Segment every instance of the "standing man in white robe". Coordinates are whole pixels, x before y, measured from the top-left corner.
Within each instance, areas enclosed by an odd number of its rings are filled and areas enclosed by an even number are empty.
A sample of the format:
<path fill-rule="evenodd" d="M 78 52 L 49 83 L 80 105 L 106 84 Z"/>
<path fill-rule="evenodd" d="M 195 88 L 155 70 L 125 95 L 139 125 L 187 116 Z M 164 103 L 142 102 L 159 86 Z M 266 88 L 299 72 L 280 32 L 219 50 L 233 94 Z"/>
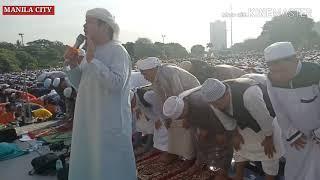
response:
<path fill-rule="evenodd" d="M 285 179 L 292 180 L 315 180 L 320 178 L 320 145 L 318 144 L 320 141 L 320 89 L 319 85 L 320 79 L 320 68 L 319 64 L 307 62 L 301 62 L 297 59 L 295 50 L 290 42 L 278 42 L 271 45 L 264 50 L 265 59 L 270 71 L 268 78 L 267 84 L 269 96 L 275 111 L 282 132 L 282 136 L 286 150 L 285 159 L 286 157 L 285 174 Z"/>
<path fill-rule="evenodd" d="M 70 66 L 71 70 L 67 72 L 71 82 L 78 90 L 78 94 L 76 103 L 73 130 L 72 139 L 69 180 L 136 180 L 136 168 L 131 139 L 131 116 L 129 94 L 130 58 L 123 46 L 115 40 L 119 33 L 119 28 L 115 21 L 114 17 L 105 9 L 101 8 L 96 8 L 87 11 L 84 27 L 84 31 L 86 35 L 87 50 L 86 55 L 78 66 L 79 56 L 73 55 L 67 52 L 65 58 Z"/>

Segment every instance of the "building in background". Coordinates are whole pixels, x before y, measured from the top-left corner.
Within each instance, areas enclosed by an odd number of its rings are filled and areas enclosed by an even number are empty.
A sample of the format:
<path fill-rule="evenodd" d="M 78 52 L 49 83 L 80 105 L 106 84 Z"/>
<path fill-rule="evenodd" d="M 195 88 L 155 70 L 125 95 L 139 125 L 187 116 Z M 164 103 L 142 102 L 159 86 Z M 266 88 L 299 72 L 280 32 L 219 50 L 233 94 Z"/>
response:
<path fill-rule="evenodd" d="M 227 37 L 226 22 L 224 21 L 216 21 L 212 23 L 210 23 L 210 44 L 211 42 L 213 46 L 213 50 L 222 50 L 227 48 Z"/>

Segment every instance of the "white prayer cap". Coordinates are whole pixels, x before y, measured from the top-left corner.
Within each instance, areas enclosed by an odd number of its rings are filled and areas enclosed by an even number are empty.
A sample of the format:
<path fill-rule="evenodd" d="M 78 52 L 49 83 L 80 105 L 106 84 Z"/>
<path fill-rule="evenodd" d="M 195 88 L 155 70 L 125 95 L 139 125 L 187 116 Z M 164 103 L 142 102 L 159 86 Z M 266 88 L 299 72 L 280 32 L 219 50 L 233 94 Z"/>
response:
<path fill-rule="evenodd" d="M 153 97 L 156 95 L 154 91 L 152 90 L 148 90 L 150 91 L 145 92 L 143 97 L 145 101 L 149 103 L 150 104 L 154 104 L 154 102 L 153 102 L 155 98 Z"/>
<path fill-rule="evenodd" d="M 194 88 L 183 92 L 177 96 L 172 96 L 167 99 L 164 103 L 163 108 L 163 114 L 168 117 L 174 120 L 179 118 L 182 114 L 184 109 L 184 101 L 183 99 L 187 96 L 188 96 L 194 92 L 200 90 L 201 88 L 201 86 L 199 86 Z"/>
<path fill-rule="evenodd" d="M 183 69 L 187 71 L 191 70 L 192 66 L 192 63 L 189 61 L 184 61 L 182 62 L 181 62 L 179 66 Z"/>
<path fill-rule="evenodd" d="M 148 57 L 148 58 L 141 60 L 137 61 L 136 66 L 137 64 L 138 69 L 142 70 L 146 70 L 155 68 L 161 65 L 161 61 L 156 57 Z"/>
<path fill-rule="evenodd" d="M 51 86 L 52 80 L 49 78 L 47 78 L 44 82 L 44 86 L 45 88 L 49 88 Z"/>
<path fill-rule="evenodd" d="M 224 95 L 226 90 L 226 86 L 220 81 L 216 79 L 212 78 L 208 78 L 203 84 L 200 90 L 201 94 L 203 100 L 207 102 L 213 102 L 219 99 Z"/>
<path fill-rule="evenodd" d="M 171 96 L 164 102 L 163 109 L 163 114 L 168 117 L 174 120 L 179 118 L 183 112 L 184 107 L 184 103 L 183 98 L 176 96 Z"/>
<path fill-rule="evenodd" d="M 61 79 L 59 78 L 55 78 L 53 82 L 53 86 L 57 88 L 59 85 L 61 81 Z"/>
<path fill-rule="evenodd" d="M 72 94 L 72 88 L 70 87 L 66 88 L 65 88 L 63 92 L 64 96 L 68 98 L 70 98 Z"/>
<path fill-rule="evenodd" d="M 95 8 L 87 11 L 86 16 L 90 16 L 98 19 L 105 22 L 112 28 L 114 32 L 113 34 L 113 38 L 114 40 L 118 40 L 120 31 L 119 25 L 115 22 L 115 17 L 107 10 L 103 8 Z"/>
<path fill-rule="evenodd" d="M 296 55 L 295 49 L 291 43 L 292 42 L 278 42 L 271 44 L 271 45 L 264 49 L 264 55 L 266 62 L 276 61 L 277 60 L 289 57 L 295 55 Z"/>

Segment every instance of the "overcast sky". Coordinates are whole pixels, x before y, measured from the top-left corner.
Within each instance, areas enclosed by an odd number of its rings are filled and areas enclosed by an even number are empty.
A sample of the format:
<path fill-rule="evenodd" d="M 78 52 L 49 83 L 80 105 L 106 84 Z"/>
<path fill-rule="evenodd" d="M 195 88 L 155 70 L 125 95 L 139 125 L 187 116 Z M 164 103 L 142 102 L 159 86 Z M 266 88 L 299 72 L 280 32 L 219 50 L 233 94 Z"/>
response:
<path fill-rule="evenodd" d="M 83 32 L 83 27 L 86 10 L 97 7 L 103 7 L 107 9 L 115 16 L 117 21 L 121 28 L 120 39 L 123 43 L 130 41 L 134 41 L 139 37 L 145 37 L 149 38 L 153 41 L 162 41 L 162 34 L 166 35 L 165 42 L 178 42 L 190 50 L 191 45 L 200 44 L 204 45 L 209 42 L 209 23 L 218 20 L 226 20 L 228 33 L 228 46 L 230 43 L 230 18 L 222 17 L 223 13 L 230 11 L 231 4 L 234 13 L 241 12 L 248 12 L 250 8 L 274 8 L 278 10 L 286 11 L 289 8 L 306 8 L 300 10 L 307 12 L 316 21 L 320 21 L 320 7 L 316 0 L 293 1 L 291 0 L 270 0 L 266 1 L 248 0 L 226 1 L 202 0 L 97 0 L 1 0 L 0 5 L 54 5 L 57 13 L 53 16 L 3 16 L 1 7 L 0 24 L 0 41 L 15 42 L 19 38 L 18 33 L 24 33 L 25 42 L 41 39 L 57 40 L 67 44 L 73 44 L 77 35 Z M 261 28 L 265 22 L 271 19 L 271 16 L 267 17 L 237 17 L 233 18 L 233 42 L 237 43 L 249 38 L 256 38 L 261 32 Z"/>

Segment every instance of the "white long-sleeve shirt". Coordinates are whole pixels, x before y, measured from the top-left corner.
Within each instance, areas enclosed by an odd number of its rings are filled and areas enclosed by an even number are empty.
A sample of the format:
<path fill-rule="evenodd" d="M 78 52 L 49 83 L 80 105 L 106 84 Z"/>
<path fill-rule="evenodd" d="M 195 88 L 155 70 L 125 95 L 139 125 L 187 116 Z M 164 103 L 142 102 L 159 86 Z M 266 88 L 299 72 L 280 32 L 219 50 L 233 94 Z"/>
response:
<path fill-rule="evenodd" d="M 250 87 L 244 92 L 243 97 L 244 106 L 255 120 L 256 120 L 259 125 L 265 136 L 269 136 L 272 135 L 273 127 L 272 128 L 273 117 L 271 117 L 264 101 L 262 91 L 259 86 L 255 85 Z M 224 126 L 227 130 L 233 130 L 235 129 L 237 125 L 237 121 L 236 120 L 225 115 L 220 111 L 219 113 L 219 110 L 214 108 L 214 110 L 218 117 L 220 116 L 222 118 L 219 118 Z M 237 108 L 232 106 L 232 95 L 231 93 L 230 104 L 228 111 L 230 115 L 233 115 L 233 108 Z"/>
<path fill-rule="evenodd" d="M 233 130 L 236 128 L 238 128 L 239 132 L 242 136 L 244 140 L 244 144 L 241 144 L 241 149 L 235 153 L 246 159 L 253 161 L 276 160 L 280 158 L 283 155 L 284 151 L 283 145 L 280 137 L 281 132 L 277 122 L 271 117 L 264 101 L 262 91 L 259 86 L 255 85 L 250 87 L 244 92 L 243 97 L 244 105 L 251 115 L 258 123 L 261 129 L 258 133 L 249 128 L 240 129 L 237 126 L 237 121 L 233 118 L 225 114 L 212 106 L 210 107 L 212 108 L 223 125 L 227 130 Z M 273 135 L 273 139 L 276 151 L 275 155 L 271 159 L 265 155 L 264 148 L 261 143 L 262 143 L 266 136 L 270 136 Z M 230 105 L 227 111 L 231 115 L 233 115 L 233 108 L 238 108 L 232 106 L 232 95 L 231 93 Z"/>

